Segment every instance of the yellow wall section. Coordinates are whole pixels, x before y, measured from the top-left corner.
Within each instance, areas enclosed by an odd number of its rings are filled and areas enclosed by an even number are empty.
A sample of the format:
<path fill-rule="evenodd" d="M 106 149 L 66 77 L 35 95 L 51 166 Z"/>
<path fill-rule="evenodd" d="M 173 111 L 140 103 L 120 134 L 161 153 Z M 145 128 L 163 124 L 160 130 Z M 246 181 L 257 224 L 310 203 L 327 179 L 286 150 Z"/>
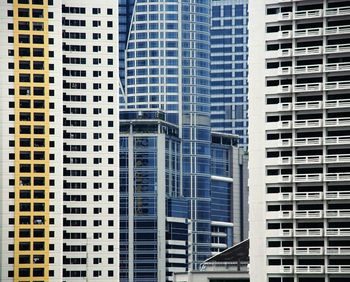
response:
<path fill-rule="evenodd" d="M 13 11 L 14 9 L 14 37 L 15 67 L 14 71 L 15 77 L 15 240 L 14 263 L 14 281 L 49 281 L 49 193 L 50 189 L 49 182 L 49 155 L 50 151 L 49 136 L 49 68 L 48 27 L 48 7 L 47 0 L 43 0 L 43 4 L 33 4 L 31 0 L 26 4 L 18 4 L 18 0 L 14 0 Z M 33 35 L 44 35 L 44 44 L 33 44 Z M 34 48 L 44 48 L 44 57 L 33 57 Z M 44 69 L 33 70 L 33 61 L 44 61 Z M 33 74 L 44 74 L 44 83 L 33 81 Z M 29 35 L 30 39 L 30 43 L 19 42 L 19 34 Z M 44 87 L 44 96 L 34 95 L 34 87 Z M 20 74 L 30 74 L 31 82 L 20 82 Z M 21 48 L 30 48 L 30 56 L 20 56 L 19 52 Z M 40 121 L 34 120 L 34 113 L 43 113 L 46 121 Z M 20 69 L 20 61 L 30 61 L 30 69 Z M 44 101 L 44 108 L 34 108 L 34 100 L 39 100 Z M 26 160 L 20 159 L 20 152 L 30 152 L 30 159 Z M 44 242 L 44 249 L 40 250 L 34 250 L 34 244 L 37 242 Z M 33 23 L 43 23 L 44 31 L 38 30 L 34 30 Z M 29 23 L 29 30 L 19 30 L 19 24 L 25 22 Z M 30 108 L 21 108 L 21 100 L 30 100 Z M 39 177 L 45 177 L 44 185 L 35 185 L 35 179 Z M 30 246 L 29 250 L 20 250 L 20 243 L 29 242 Z M 34 126 L 40 126 L 44 128 L 44 133 L 34 134 Z M 34 152 L 44 152 L 44 159 L 34 159 Z M 44 198 L 34 198 L 34 191 L 44 191 Z M 45 204 L 44 211 L 34 211 L 35 204 Z M 21 146 L 21 140 L 28 138 L 31 142 L 30 146 L 26 147 Z M 33 13 L 36 9 L 43 10 L 43 17 L 34 17 Z M 20 113 L 30 113 L 31 120 L 20 119 Z M 24 230 L 30 230 L 30 234 L 28 238 L 20 237 L 20 232 Z M 35 230 L 44 229 L 44 237 L 35 237 Z M 20 132 L 21 126 L 30 126 L 30 134 Z M 30 191 L 30 198 L 22 198 L 20 192 L 25 190 Z M 21 211 L 20 209 L 25 203 L 31 204 L 30 211 Z M 44 172 L 35 171 L 35 165 L 43 165 Z M 44 145 L 39 147 L 35 139 L 44 139 Z M 30 165 L 30 172 L 24 167 L 23 165 Z M 29 87 L 28 94 L 22 87 Z M 23 177 L 30 178 L 30 185 Z M 19 9 L 22 9 L 23 14 L 19 15 Z M 42 271 L 43 269 L 43 275 L 35 276 Z M 29 16 L 24 12 L 29 9 Z M 29 221 L 26 220 L 25 216 L 29 216 Z M 41 222 L 40 217 L 45 219 Z M 29 276 L 25 273 L 29 272 Z M 22 261 L 20 264 L 20 257 Z M 44 257 L 43 261 L 40 260 Z"/>

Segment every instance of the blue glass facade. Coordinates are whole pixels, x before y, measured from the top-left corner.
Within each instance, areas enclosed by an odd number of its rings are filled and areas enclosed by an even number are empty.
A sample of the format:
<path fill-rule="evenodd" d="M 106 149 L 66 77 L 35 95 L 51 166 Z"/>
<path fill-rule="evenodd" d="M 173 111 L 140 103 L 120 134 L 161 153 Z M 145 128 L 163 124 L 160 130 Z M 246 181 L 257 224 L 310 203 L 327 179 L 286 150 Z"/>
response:
<path fill-rule="evenodd" d="M 248 107 L 248 93 L 247 76 L 248 68 L 247 63 L 248 57 L 248 49 L 247 45 L 248 41 L 248 21 L 247 0 L 233 0 L 229 1 L 224 0 L 212 1 L 211 36 L 211 122 L 211 126 L 214 131 L 236 134 L 240 136 L 240 145 L 247 150 L 248 140 L 248 119 L 247 115 Z"/>
<path fill-rule="evenodd" d="M 182 186 L 180 193 L 187 197 L 189 204 L 189 215 L 191 219 L 192 241 L 189 262 L 193 268 L 199 267 L 199 263 L 210 255 L 210 211 L 206 208 L 210 203 L 210 34 L 210 2 L 206 0 L 185 0 L 180 2 L 168 1 L 139 0 L 132 3 L 122 4 L 126 7 L 120 18 L 121 25 L 126 33 L 121 35 L 121 67 L 125 72 L 121 80 L 125 81 L 126 104 L 128 109 L 159 109 L 165 112 L 167 121 L 179 126 L 180 134 L 183 140 L 181 152 L 183 161 Z M 131 15 L 129 7 L 133 7 Z"/>

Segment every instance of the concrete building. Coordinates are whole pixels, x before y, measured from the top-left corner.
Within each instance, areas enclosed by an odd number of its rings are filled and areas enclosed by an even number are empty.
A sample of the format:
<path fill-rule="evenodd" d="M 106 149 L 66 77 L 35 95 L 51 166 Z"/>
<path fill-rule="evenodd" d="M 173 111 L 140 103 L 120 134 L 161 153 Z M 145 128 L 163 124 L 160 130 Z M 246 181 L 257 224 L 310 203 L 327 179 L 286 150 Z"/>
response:
<path fill-rule="evenodd" d="M 249 9 L 250 20 L 249 25 L 250 35 L 249 52 L 249 93 L 250 97 L 249 110 L 250 162 L 249 166 L 250 208 L 250 273 L 252 281 L 271 282 L 337 282 L 350 280 L 349 233 L 350 222 L 349 197 L 350 166 L 349 162 L 350 108 L 348 103 L 350 86 L 350 41 L 349 30 L 350 2 L 341 0 L 289 1 L 268 0 L 252 2 Z"/>
<path fill-rule="evenodd" d="M 114 281 L 119 275 L 119 197 L 118 170 L 119 162 L 118 89 L 114 82 L 118 75 L 118 44 L 116 40 L 118 33 L 118 5 L 114 0 L 88 1 L 66 0 L 9 0 L 1 2 L 0 19 L 1 52 L 0 57 L 1 120 L 0 167 L 1 186 L 0 201 L 0 281 Z"/>
<path fill-rule="evenodd" d="M 248 140 L 248 66 L 247 62 L 248 58 L 248 0 L 217 0 L 212 2 L 211 12 L 212 11 L 210 36 L 211 56 L 211 123 L 212 131 L 234 134 L 239 135 L 239 140 L 240 146 L 247 150 Z"/>
<path fill-rule="evenodd" d="M 249 240 L 246 240 L 204 261 L 199 271 L 191 271 L 183 273 L 175 273 L 173 282 L 223 282 L 221 281 L 229 282 L 249 282 L 249 275 L 248 271 L 249 259 Z"/>

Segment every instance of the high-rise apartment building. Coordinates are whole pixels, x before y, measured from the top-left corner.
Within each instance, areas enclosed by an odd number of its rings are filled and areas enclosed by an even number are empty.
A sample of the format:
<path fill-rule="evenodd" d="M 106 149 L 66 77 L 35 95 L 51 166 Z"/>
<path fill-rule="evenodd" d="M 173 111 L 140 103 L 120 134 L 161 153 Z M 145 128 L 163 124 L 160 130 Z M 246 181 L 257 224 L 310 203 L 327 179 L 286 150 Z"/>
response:
<path fill-rule="evenodd" d="M 1 91 L 1 127 L 0 173 L 1 177 L 0 248 L 0 281 L 115 281 L 119 274 L 119 176 L 118 88 L 115 81 L 118 77 L 118 5 L 114 0 L 91 1 L 63 0 L 59 1 L 45 0 L 8 0 L 1 3 L 0 19 L 1 53 L 0 87 Z"/>
<path fill-rule="evenodd" d="M 211 53 L 211 126 L 214 131 L 240 135 L 240 146 L 247 150 L 248 142 L 248 86 L 247 82 L 248 74 L 248 66 L 247 62 L 248 56 L 248 0 L 217 0 L 212 2 L 212 6 L 210 39 Z"/>
<path fill-rule="evenodd" d="M 192 1 L 182 1 L 178 2 L 168 1 L 163 2 L 143 1 L 120 3 L 123 9 L 120 13 L 120 26 L 124 28 L 123 33 L 119 39 L 125 43 L 121 48 L 120 52 L 125 54 L 123 70 L 124 71 L 125 93 L 127 108 L 148 109 L 159 109 L 165 111 L 165 120 L 178 126 L 182 143 L 181 148 L 182 192 L 189 201 L 191 235 L 189 239 L 189 263 L 191 268 L 199 268 L 199 263 L 210 255 L 211 245 L 210 202 L 210 98 L 210 40 L 210 4 L 208 0 L 198 2 Z"/>
<path fill-rule="evenodd" d="M 289 1 L 267 0 L 269 1 L 252 1 L 249 11 L 250 20 L 249 69 L 249 101 L 250 197 L 250 269 L 251 281 L 274 282 L 333 282 L 348 281 L 350 277 L 350 266 L 349 253 L 350 239 L 349 232 L 350 222 L 349 197 L 350 165 L 348 156 L 350 151 L 350 109 L 349 105 L 350 77 L 350 2 L 341 0 Z"/>

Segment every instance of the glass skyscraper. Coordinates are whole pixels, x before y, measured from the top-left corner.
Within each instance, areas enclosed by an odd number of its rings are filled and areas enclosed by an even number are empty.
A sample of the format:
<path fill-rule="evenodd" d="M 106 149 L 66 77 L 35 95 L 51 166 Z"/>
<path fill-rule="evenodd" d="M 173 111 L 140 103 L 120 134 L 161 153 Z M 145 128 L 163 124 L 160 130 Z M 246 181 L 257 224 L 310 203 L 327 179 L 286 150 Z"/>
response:
<path fill-rule="evenodd" d="M 121 3 L 120 22 L 121 58 L 125 53 L 125 58 L 121 60 L 121 79 L 125 84 L 125 93 L 127 108 L 132 109 L 162 109 L 165 113 L 165 120 L 179 126 L 179 133 L 183 141 L 181 150 L 182 158 L 182 193 L 189 200 L 190 224 L 192 235 L 190 239 L 191 250 L 189 255 L 190 267 L 196 268 L 199 262 L 207 258 L 210 254 L 210 209 L 206 208 L 210 205 L 210 69 L 209 55 L 210 49 L 210 1 L 186 1 L 178 2 L 168 1 L 160 2 L 144 0 L 133 3 Z"/>
<path fill-rule="evenodd" d="M 211 126 L 214 131 L 236 134 L 240 136 L 240 145 L 246 149 L 248 144 L 248 119 L 247 115 L 248 107 L 247 61 L 248 57 L 248 50 L 247 46 L 248 40 L 248 14 L 247 10 L 248 0 L 220 0 L 218 1 L 212 1 L 211 28 L 210 40 L 211 42 Z"/>

